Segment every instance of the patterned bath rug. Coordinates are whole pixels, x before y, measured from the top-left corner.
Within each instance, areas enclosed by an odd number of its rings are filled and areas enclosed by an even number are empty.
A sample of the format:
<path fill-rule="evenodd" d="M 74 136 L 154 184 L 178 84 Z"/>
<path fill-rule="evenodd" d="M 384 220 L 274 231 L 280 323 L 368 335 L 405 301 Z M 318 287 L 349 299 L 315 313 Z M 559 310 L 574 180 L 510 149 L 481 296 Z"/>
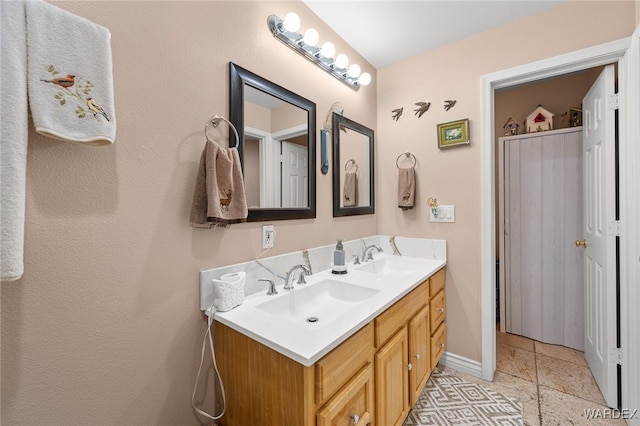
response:
<path fill-rule="evenodd" d="M 461 378 L 437 369 L 432 373 L 418 401 L 402 426 L 451 425 L 497 425 L 502 426 L 523 424 L 522 409 L 522 403 L 477 384 L 469 382 Z"/>

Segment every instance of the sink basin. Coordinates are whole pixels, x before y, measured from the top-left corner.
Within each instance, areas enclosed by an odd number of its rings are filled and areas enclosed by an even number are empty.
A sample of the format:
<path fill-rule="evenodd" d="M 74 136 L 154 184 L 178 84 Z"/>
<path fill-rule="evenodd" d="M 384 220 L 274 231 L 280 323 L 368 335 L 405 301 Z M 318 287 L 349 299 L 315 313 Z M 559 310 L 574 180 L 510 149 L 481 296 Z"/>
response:
<path fill-rule="evenodd" d="M 424 268 L 425 266 L 422 262 L 418 262 L 410 260 L 403 259 L 399 257 L 385 257 L 367 262 L 355 267 L 358 271 L 368 272 L 380 275 L 393 274 L 402 274 L 407 273 Z"/>
<path fill-rule="evenodd" d="M 289 291 L 285 294 L 257 305 L 256 308 L 269 313 L 277 317 L 301 324 L 318 325 L 325 324 L 353 310 L 361 302 L 379 292 L 379 290 L 342 282 L 331 279 L 327 279 L 310 285 L 306 287 L 297 286 L 294 290 Z"/>

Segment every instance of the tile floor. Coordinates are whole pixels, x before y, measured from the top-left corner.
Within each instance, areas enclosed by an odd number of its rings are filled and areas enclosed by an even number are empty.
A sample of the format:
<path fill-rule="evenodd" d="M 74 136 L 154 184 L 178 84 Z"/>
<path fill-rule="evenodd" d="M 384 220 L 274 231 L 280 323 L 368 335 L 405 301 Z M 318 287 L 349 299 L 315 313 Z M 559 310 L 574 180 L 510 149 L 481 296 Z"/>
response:
<path fill-rule="evenodd" d="M 625 425 L 624 420 L 600 419 L 587 419 L 584 414 L 586 409 L 607 409 L 605 402 L 586 363 L 583 353 L 566 347 L 541 343 L 525 337 L 497 332 L 497 368 L 493 384 L 459 372 L 454 373 L 470 381 L 482 384 L 488 388 L 517 399 L 523 403 L 524 425 L 535 426 L 578 425 Z"/>

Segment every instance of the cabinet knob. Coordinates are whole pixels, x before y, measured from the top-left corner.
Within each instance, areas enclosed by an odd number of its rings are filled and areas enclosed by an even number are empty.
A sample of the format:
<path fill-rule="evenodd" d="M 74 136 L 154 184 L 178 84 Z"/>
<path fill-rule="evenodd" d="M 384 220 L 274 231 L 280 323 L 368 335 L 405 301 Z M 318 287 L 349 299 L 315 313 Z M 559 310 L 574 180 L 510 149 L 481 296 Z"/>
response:
<path fill-rule="evenodd" d="M 442 342 L 440 345 L 441 348 L 444 348 L 445 346 L 444 342 L 443 344 Z"/>
<path fill-rule="evenodd" d="M 412 370 L 412 365 L 413 364 L 409 363 L 407 364 L 407 368 L 409 371 Z"/>
<path fill-rule="evenodd" d="M 418 354 L 414 355 L 415 358 L 419 360 L 420 358 L 420 354 Z"/>
<path fill-rule="evenodd" d="M 445 309 L 441 307 L 442 308 L 440 308 L 437 310 L 441 313 L 444 313 Z"/>
<path fill-rule="evenodd" d="M 354 425 L 357 424 L 360 418 L 358 414 L 354 414 L 354 415 L 350 417 Z"/>

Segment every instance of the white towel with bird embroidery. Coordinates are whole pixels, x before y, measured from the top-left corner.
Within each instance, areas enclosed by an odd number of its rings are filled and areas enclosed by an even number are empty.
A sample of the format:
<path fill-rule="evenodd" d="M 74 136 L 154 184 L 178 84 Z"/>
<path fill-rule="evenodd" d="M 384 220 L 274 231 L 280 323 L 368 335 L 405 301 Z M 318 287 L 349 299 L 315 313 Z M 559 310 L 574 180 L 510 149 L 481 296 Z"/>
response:
<path fill-rule="evenodd" d="M 26 172 L 28 131 L 28 115 L 26 71 L 27 65 L 25 15 L 25 8 L 22 2 L 0 0 L 0 66 L 2 78 L 0 85 L 0 240 L 0 280 L 5 281 L 18 280 L 23 274 Z"/>
<path fill-rule="evenodd" d="M 28 68 L 27 75 L 30 107 L 36 131 L 48 137 L 94 145 L 106 145 L 114 143 L 116 132 L 111 51 L 109 30 L 84 18 L 72 14 L 53 5 L 38 0 L 26 2 Z"/>

